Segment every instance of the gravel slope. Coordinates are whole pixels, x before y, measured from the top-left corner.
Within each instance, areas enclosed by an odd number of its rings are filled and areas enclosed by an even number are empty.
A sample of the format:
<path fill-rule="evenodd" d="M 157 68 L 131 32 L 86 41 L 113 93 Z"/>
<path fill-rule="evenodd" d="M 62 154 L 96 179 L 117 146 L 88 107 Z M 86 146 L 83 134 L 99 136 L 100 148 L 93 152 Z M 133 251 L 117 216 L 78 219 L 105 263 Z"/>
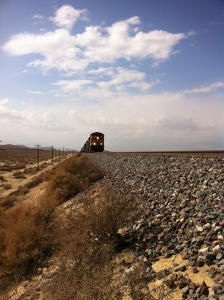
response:
<path fill-rule="evenodd" d="M 150 156 L 146 154 L 92 153 L 86 155 L 97 165 L 106 170 L 106 177 L 121 193 L 129 196 L 131 201 L 138 201 L 141 216 L 123 230 L 122 238 L 132 246 L 137 255 L 145 264 L 145 275 L 150 282 L 163 278 L 170 273 L 177 274 L 189 269 L 195 274 L 207 265 L 207 276 L 213 279 L 214 284 L 208 289 L 207 283 L 195 284 L 190 281 L 175 275 L 171 275 L 171 285 L 174 283 L 182 289 L 182 299 L 224 299 L 224 188 L 223 184 L 224 174 L 224 159 L 219 157 L 163 156 Z M 171 270 L 163 269 L 156 272 L 152 266 L 161 256 L 168 258 L 178 255 L 184 260 L 184 264 L 176 266 Z"/>

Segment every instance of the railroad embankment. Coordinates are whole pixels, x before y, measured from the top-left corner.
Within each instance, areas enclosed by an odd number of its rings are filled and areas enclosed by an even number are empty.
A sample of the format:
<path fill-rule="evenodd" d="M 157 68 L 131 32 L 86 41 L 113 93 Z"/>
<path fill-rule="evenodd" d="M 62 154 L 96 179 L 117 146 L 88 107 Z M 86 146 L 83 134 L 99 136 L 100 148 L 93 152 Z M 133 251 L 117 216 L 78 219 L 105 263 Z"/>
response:
<path fill-rule="evenodd" d="M 16 289 L 11 289 L 4 299 L 62 299 L 120 299 L 124 300 L 139 299 L 224 299 L 224 207 L 224 159 L 220 157 L 202 157 L 161 155 L 105 153 L 84 154 L 78 159 L 80 163 L 68 161 L 65 166 L 54 173 L 46 173 L 44 185 L 45 194 L 36 202 L 41 204 L 41 214 L 45 223 L 44 227 L 36 227 L 42 219 L 36 219 L 34 228 L 39 228 L 41 235 L 30 234 L 21 237 L 23 241 L 30 236 L 36 236 L 38 255 L 20 266 L 26 267 L 25 273 L 12 272 Z M 32 243 L 31 252 L 29 247 L 21 254 L 34 253 L 35 248 Z M 79 193 L 74 197 L 78 190 L 74 188 L 79 178 Z M 28 192 L 26 201 L 33 203 Z M 18 237 L 12 248 L 20 242 Z M 3 277 L 11 276 L 9 271 Z M 11 207 L 8 212 L 13 212 Z"/>

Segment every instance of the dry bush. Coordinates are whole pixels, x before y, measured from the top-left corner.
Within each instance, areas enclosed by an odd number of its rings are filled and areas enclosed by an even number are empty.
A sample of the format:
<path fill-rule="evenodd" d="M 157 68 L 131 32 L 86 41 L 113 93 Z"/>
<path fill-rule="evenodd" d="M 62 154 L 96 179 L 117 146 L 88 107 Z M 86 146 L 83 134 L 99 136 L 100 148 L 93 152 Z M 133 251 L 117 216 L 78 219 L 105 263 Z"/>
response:
<path fill-rule="evenodd" d="M 82 183 L 78 180 L 76 176 L 68 173 L 64 173 L 66 174 L 61 174 L 56 177 L 49 183 L 48 190 L 48 195 L 53 194 L 57 200 L 61 203 L 67 200 L 72 196 L 73 196 L 80 192 L 84 187 Z"/>
<path fill-rule="evenodd" d="M 78 204 L 74 214 L 63 224 L 60 219 L 54 224 L 54 228 L 52 229 L 53 235 L 57 237 L 57 244 L 62 258 L 60 271 L 51 283 L 51 285 L 48 289 L 48 299 L 79 299 L 83 300 L 102 299 L 122 299 L 117 293 L 118 288 L 113 281 L 114 272 L 113 257 L 120 247 L 120 241 L 118 233 L 117 235 L 118 230 L 125 222 L 133 208 L 132 203 L 127 199 L 122 198 L 111 189 L 108 185 L 102 193 L 100 201 L 94 199 L 85 193 Z"/>
<path fill-rule="evenodd" d="M 0 181 L 4 181 L 4 176 L 0 175 Z"/>
<path fill-rule="evenodd" d="M 21 175 L 23 173 L 20 171 L 16 171 L 12 173 L 12 177 L 13 176 Z"/>
<path fill-rule="evenodd" d="M 24 186 L 23 186 L 19 188 L 19 193 L 20 195 L 24 195 L 28 193 L 30 190 L 28 187 Z"/>
<path fill-rule="evenodd" d="M 24 169 L 25 167 L 25 165 L 23 164 L 17 164 L 11 167 L 15 170 Z"/>
<path fill-rule="evenodd" d="M 83 182 L 79 182 L 78 179 L 80 176 L 68 173 L 65 169 L 65 164 L 67 167 L 67 162 L 63 161 L 58 168 L 54 169 L 54 176 L 52 173 L 47 192 L 40 201 L 36 204 L 28 202 L 22 202 L 3 212 L 0 217 L 0 238 L 1 242 L 0 247 L 0 290 L 3 291 L 14 281 L 18 282 L 22 279 L 25 278 L 38 267 L 37 262 L 43 261 L 44 258 L 51 253 L 55 240 L 55 236 L 53 236 L 51 230 L 47 230 L 47 226 L 53 212 L 57 205 L 64 201 L 69 197 L 77 192 L 84 187 Z M 30 189 L 43 181 L 43 175 L 32 178 L 31 182 L 22 187 L 17 194 L 24 192 L 24 189 Z M 77 158 L 73 157 L 70 159 L 70 162 Z M 86 164 L 85 168 L 88 168 L 88 164 Z"/>
<path fill-rule="evenodd" d="M 43 178 L 42 175 L 38 175 L 40 176 L 36 176 L 32 178 L 32 180 L 25 185 L 27 188 L 32 188 L 43 182 Z"/>
<path fill-rule="evenodd" d="M 35 167 L 31 167 L 23 170 L 25 171 L 22 173 L 26 174 L 33 175 L 37 173 L 37 168 Z"/>
<path fill-rule="evenodd" d="M 14 176 L 16 180 L 17 179 L 26 179 L 26 176 L 23 174 L 18 175 Z"/>
<path fill-rule="evenodd" d="M 16 201 L 17 201 L 17 198 L 14 196 L 7 196 L 9 197 L 5 196 L 7 197 L 1 197 L 0 200 L 0 209 L 1 213 L 10 208 L 14 206 Z"/>
<path fill-rule="evenodd" d="M 70 161 L 72 162 L 66 161 L 65 170 L 70 173 L 78 176 L 78 179 L 79 177 L 81 181 L 83 180 L 87 180 L 89 184 L 90 183 L 94 182 L 102 178 L 103 178 L 104 174 L 100 169 L 96 167 L 93 163 L 89 161 L 87 157 L 83 157 L 83 156 L 78 159 Z"/>
<path fill-rule="evenodd" d="M 2 166 L 0 169 L 2 171 L 11 172 L 12 171 L 11 167 L 6 166 Z"/>
<path fill-rule="evenodd" d="M 103 172 L 89 161 L 86 157 L 81 157 L 79 158 L 75 155 L 69 158 L 62 162 L 53 170 L 46 172 L 43 178 L 48 178 L 49 183 L 46 189 L 46 194 L 48 198 L 50 195 L 56 199 L 60 203 L 67 200 L 71 197 L 75 195 L 86 188 L 92 183 L 100 179 L 104 176 Z"/>
<path fill-rule="evenodd" d="M 55 167 L 54 167 L 51 169 L 46 170 L 43 174 L 43 180 L 46 181 L 50 181 L 55 175 Z"/>
<path fill-rule="evenodd" d="M 5 183 L 3 186 L 3 188 L 7 190 L 10 189 L 11 189 L 11 184 L 9 183 Z"/>
<path fill-rule="evenodd" d="M 43 169 L 47 167 L 49 165 L 45 162 L 41 164 L 40 165 L 40 169 Z"/>
<path fill-rule="evenodd" d="M 0 290 L 5 289 L 11 282 L 16 275 L 21 274 L 21 280 L 23 276 L 31 271 L 35 268 L 37 260 L 43 257 L 46 251 L 45 247 L 42 242 L 45 231 L 45 223 L 41 215 L 38 211 L 38 208 L 30 204 L 18 204 L 5 212 L 5 213 L 1 215 L 0 222 L 0 237 L 2 242 L 0 246 L 0 253 L 1 251 L 0 262 L 1 267 L 0 272 Z"/>

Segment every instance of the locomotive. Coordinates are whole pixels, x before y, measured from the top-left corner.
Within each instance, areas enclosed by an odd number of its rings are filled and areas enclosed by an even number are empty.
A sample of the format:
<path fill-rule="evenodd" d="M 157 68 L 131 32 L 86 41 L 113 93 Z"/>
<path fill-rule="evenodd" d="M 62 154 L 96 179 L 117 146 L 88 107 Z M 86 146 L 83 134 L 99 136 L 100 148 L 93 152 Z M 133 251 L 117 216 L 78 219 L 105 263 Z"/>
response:
<path fill-rule="evenodd" d="M 81 150 L 81 152 L 100 152 L 104 151 L 104 134 L 99 132 L 93 132 L 85 143 Z"/>

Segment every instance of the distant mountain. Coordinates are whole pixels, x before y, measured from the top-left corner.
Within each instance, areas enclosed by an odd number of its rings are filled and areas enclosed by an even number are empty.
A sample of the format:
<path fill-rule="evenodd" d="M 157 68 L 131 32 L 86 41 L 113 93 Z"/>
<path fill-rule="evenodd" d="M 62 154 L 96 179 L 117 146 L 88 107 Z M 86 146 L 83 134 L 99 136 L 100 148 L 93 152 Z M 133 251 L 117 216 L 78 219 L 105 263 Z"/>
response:
<path fill-rule="evenodd" d="M 33 148 L 28 147 L 24 145 L 16 145 L 10 144 L 6 144 L 4 145 L 0 145 L 0 148 L 3 149 L 7 150 L 8 149 L 23 150 L 33 150 Z"/>

